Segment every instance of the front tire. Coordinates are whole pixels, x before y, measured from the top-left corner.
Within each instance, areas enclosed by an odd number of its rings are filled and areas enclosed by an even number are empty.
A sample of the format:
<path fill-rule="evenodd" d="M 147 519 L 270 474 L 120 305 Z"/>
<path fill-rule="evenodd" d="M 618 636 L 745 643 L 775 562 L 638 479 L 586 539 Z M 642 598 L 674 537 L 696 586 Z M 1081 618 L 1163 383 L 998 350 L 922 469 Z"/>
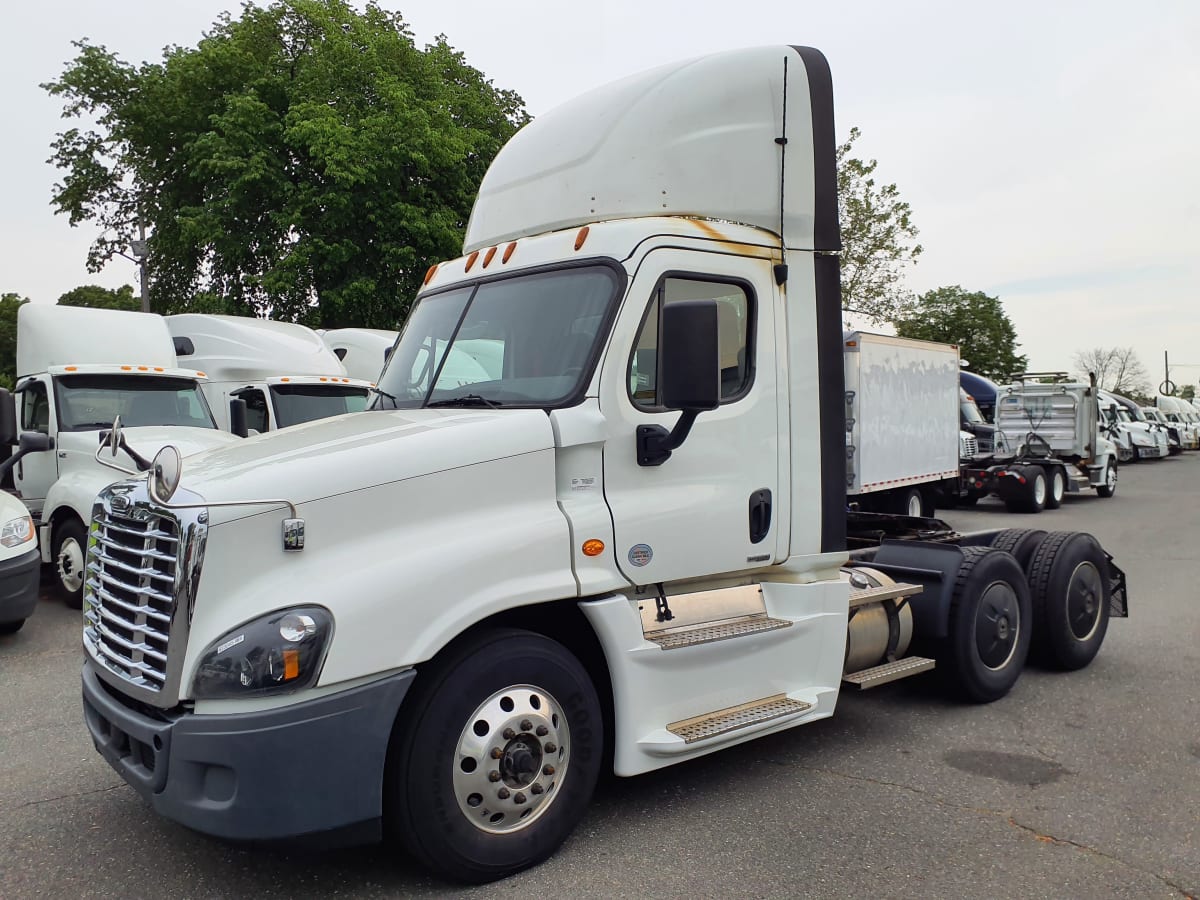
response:
<path fill-rule="evenodd" d="M 1006 695 L 1018 679 L 1027 659 L 1030 646 L 1031 601 L 1026 578 L 1017 560 L 1009 553 L 982 547 L 961 547 L 962 557 L 951 601 L 949 632 L 938 662 L 950 678 L 948 687 L 963 699 L 978 703 L 992 702 Z"/>
<path fill-rule="evenodd" d="M 1109 498 L 1115 495 L 1117 484 L 1117 465 L 1115 461 L 1110 459 L 1106 465 L 1104 482 L 1096 487 L 1098 496 L 1105 498 Z"/>
<path fill-rule="evenodd" d="M 492 881 L 535 865 L 549 857 L 576 826 L 587 808 L 598 776 L 604 744 L 603 720 L 597 693 L 581 663 L 559 643 L 532 632 L 498 628 L 481 633 L 452 647 L 421 672 L 395 726 L 389 754 L 384 811 L 390 833 L 418 860 L 445 878 L 473 883 Z"/>
<path fill-rule="evenodd" d="M 1052 532 L 1041 544 L 1030 563 L 1029 576 L 1033 607 L 1034 652 L 1037 659 L 1059 669 L 1074 670 L 1086 667 L 1097 655 L 1106 635 L 1110 612 L 1110 593 L 1107 558 L 1099 543 L 1092 535 L 1081 532 Z"/>
<path fill-rule="evenodd" d="M 84 568 L 86 555 L 86 532 L 83 525 L 77 519 L 71 518 L 57 525 L 54 531 L 53 544 L 53 556 L 55 571 L 55 591 L 68 607 L 74 609 L 81 609 L 85 574 Z"/>
<path fill-rule="evenodd" d="M 1062 466 L 1054 466 L 1046 470 L 1049 484 L 1046 496 L 1045 509 L 1060 509 L 1066 490 L 1066 477 Z"/>

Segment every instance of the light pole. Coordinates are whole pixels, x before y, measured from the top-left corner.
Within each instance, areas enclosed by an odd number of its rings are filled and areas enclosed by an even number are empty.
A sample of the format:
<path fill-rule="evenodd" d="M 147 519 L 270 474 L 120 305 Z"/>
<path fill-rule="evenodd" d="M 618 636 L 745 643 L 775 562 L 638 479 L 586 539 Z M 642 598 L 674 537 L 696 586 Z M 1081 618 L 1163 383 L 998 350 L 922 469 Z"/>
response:
<path fill-rule="evenodd" d="M 140 279 L 141 312 L 146 313 L 150 312 L 149 290 L 147 260 L 148 256 L 148 242 L 145 236 L 144 223 L 139 222 L 139 239 L 130 241 L 130 249 L 133 256 L 139 265 Z"/>

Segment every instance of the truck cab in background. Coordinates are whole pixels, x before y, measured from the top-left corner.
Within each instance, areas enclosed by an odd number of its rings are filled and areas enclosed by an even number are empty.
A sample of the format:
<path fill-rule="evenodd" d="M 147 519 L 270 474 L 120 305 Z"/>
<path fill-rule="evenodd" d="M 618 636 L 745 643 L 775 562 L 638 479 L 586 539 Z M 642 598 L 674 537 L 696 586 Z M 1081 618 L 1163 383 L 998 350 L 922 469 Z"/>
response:
<path fill-rule="evenodd" d="M 13 430 L 19 439 L 26 433 L 46 436 L 48 449 L 26 454 L 13 468 L 15 490 L 37 523 L 42 561 L 55 564 L 57 590 L 67 603 L 77 608 L 82 603 L 86 527 L 97 493 L 121 476 L 95 459 L 101 436 L 120 417 L 128 446 L 142 459 L 151 459 L 165 443 L 175 444 L 184 455 L 227 444 L 235 439 L 218 431 L 202 389 L 204 378 L 195 370 L 177 368 L 172 341 L 162 317 L 143 313 L 31 304 L 20 307 L 17 324 L 17 371 Z M 118 462 L 134 472 L 138 463 L 127 453 L 120 452 Z"/>
<path fill-rule="evenodd" d="M 323 341 L 337 357 L 350 377 L 367 381 L 373 384 L 378 382 L 400 332 L 381 329 L 357 328 L 341 328 L 319 332 Z"/>
<path fill-rule="evenodd" d="M 1132 402 L 1105 391 L 1098 391 L 1102 419 L 1105 423 L 1108 436 L 1117 444 L 1119 458 L 1123 461 L 1135 461 L 1162 458 L 1169 455 L 1168 435 L 1160 428 L 1137 418 L 1131 410 Z"/>
<path fill-rule="evenodd" d="M 1200 450 L 1200 416 L 1193 404 L 1176 397 L 1159 394 L 1156 398 L 1156 406 L 1159 413 L 1177 433 L 1181 446 L 1185 450 Z"/>
<path fill-rule="evenodd" d="M 204 389 L 221 429 L 231 431 L 236 423 L 231 416 L 231 401 L 241 401 L 245 406 L 245 425 L 252 433 L 261 433 L 327 417 L 365 410 L 373 382 L 348 376 L 339 359 L 314 331 L 299 324 L 225 315 L 181 314 L 166 317 L 167 326 L 174 340 L 176 358 L 206 373 Z"/>

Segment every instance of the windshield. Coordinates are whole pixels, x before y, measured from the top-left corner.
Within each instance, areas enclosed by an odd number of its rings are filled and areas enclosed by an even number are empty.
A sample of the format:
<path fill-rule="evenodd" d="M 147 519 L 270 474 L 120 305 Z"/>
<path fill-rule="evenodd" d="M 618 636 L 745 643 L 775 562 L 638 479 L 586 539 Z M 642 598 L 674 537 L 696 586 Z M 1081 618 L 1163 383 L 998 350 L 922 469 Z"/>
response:
<path fill-rule="evenodd" d="M 969 396 L 964 396 L 961 400 L 960 407 L 963 421 L 972 424 L 984 424 L 985 420 L 973 398 Z"/>
<path fill-rule="evenodd" d="M 275 414 L 276 427 L 280 428 L 315 420 L 365 410 L 368 399 L 367 389 L 360 387 L 339 387 L 317 384 L 271 385 Z"/>
<path fill-rule="evenodd" d="M 98 375 L 80 374 L 55 377 L 60 431 L 90 431 L 110 428 L 118 414 L 124 427 L 151 426 L 187 426 L 205 428 L 217 428 L 215 422 L 196 381 L 183 378 L 142 375 Z"/>
<path fill-rule="evenodd" d="M 578 396 L 599 352 L 599 346 L 617 297 L 620 276 L 609 266 L 595 265 L 519 276 L 450 290 L 422 298 L 411 313 L 379 384 L 375 408 L 410 408 L 440 406 L 479 406 L 556 407 Z"/>
<path fill-rule="evenodd" d="M 1127 408 L 1123 406 L 1119 406 L 1117 409 L 1117 413 L 1118 419 L 1122 422 L 1128 423 L 1134 421 L 1134 420 Z"/>

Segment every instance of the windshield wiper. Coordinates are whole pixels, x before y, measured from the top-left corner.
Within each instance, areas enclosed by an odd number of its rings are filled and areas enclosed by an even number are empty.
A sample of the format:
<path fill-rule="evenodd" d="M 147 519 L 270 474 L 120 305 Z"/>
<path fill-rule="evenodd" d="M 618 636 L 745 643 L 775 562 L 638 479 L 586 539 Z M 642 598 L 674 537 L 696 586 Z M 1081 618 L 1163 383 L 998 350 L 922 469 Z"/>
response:
<path fill-rule="evenodd" d="M 373 386 L 368 389 L 373 393 L 385 397 L 391 401 L 393 410 L 398 408 L 398 399 L 391 394 L 376 387 Z"/>
<path fill-rule="evenodd" d="M 495 409 L 503 405 L 501 402 L 488 399 L 478 394 L 466 394 L 455 397 L 440 399 L 426 403 L 426 408 L 461 406 L 484 406 Z"/>

